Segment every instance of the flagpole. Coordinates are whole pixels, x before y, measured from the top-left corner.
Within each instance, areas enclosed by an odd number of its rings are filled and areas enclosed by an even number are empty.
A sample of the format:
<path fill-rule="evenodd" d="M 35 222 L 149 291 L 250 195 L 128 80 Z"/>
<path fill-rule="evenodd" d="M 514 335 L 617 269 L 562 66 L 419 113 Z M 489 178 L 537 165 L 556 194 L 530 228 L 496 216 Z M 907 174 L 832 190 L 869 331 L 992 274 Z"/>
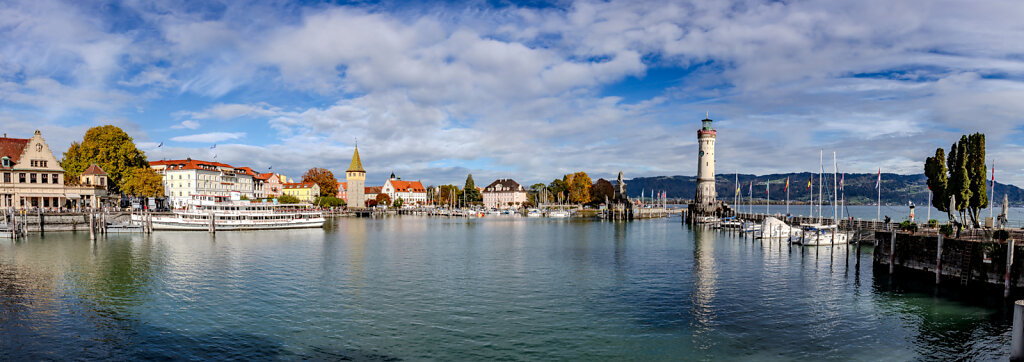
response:
<path fill-rule="evenodd" d="M 877 208 L 876 221 L 882 220 L 880 218 L 880 205 L 881 207 L 880 200 L 880 180 L 881 178 L 880 173 L 880 168 L 877 180 L 876 189 L 878 193 L 878 199 Z"/>
<path fill-rule="evenodd" d="M 789 178 L 787 177 L 786 191 L 787 195 L 786 207 L 787 217 L 790 213 L 790 207 L 789 209 L 790 201 L 790 194 L 788 189 L 789 183 Z"/>
<path fill-rule="evenodd" d="M 927 214 L 927 218 L 930 222 L 930 211 L 932 207 L 931 208 L 932 193 L 929 187 L 928 199 L 927 210 L 928 210 Z"/>
<path fill-rule="evenodd" d="M 838 227 L 839 218 L 838 217 L 838 191 L 837 168 L 837 155 L 835 151 L 833 152 L 834 160 L 834 169 L 833 180 L 834 182 L 833 191 L 836 192 L 833 197 L 833 205 L 834 211 L 833 215 L 834 219 L 834 224 Z"/>
<path fill-rule="evenodd" d="M 990 190 L 989 204 L 990 214 L 990 220 L 993 216 L 993 212 L 994 194 L 994 163 L 993 161 L 992 168 L 992 178 Z"/>
<path fill-rule="evenodd" d="M 819 223 L 821 222 L 822 214 L 822 200 L 823 202 L 822 194 L 823 182 L 822 184 L 823 170 L 823 150 L 820 149 L 819 152 L 820 160 L 819 164 L 820 168 L 819 173 L 819 183 L 818 216 Z"/>
<path fill-rule="evenodd" d="M 766 192 L 767 198 L 766 211 L 766 215 L 770 215 L 770 180 L 766 181 Z"/>

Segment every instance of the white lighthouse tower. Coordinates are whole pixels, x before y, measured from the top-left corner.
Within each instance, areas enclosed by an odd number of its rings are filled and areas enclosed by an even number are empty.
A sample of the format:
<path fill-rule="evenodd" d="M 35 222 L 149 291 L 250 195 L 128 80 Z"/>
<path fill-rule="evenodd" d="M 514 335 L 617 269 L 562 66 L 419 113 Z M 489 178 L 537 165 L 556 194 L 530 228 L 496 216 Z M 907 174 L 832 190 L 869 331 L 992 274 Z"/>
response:
<path fill-rule="evenodd" d="M 697 214 L 702 214 L 706 215 L 714 213 L 717 208 L 717 196 L 715 184 L 715 150 L 716 132 L 712 127 L 712 120 L 708 118 L 702 119 L 702 127 L 697 131 L 699 150 L 696 194 L 694 200 L 694 207 L 693 211 Z"/>

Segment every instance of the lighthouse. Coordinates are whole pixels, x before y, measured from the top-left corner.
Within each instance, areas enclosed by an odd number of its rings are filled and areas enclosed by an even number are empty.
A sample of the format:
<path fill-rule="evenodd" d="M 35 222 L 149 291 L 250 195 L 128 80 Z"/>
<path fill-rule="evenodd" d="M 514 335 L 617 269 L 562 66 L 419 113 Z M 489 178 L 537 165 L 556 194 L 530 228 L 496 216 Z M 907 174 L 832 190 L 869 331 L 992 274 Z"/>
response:
<path fill-rule="evenodd" d="M 694 214 L 711 215 L 717 210 L 717 196 L 715 184 L 715 150 L 716 132 L 712 127 L 712 120 L 708 118 L 702 120 L 702 126 L 697 132 L 699 154 L 698 152 L 697 184 L 693 207 Z"/>

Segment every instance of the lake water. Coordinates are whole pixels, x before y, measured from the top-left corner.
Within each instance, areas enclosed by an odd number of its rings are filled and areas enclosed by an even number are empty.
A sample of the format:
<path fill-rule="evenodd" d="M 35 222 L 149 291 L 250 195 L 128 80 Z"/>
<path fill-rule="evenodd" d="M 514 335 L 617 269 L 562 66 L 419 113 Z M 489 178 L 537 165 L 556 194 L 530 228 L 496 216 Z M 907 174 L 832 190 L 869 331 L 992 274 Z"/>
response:
<path fill-rule="evenodd" d="M 854 205 L 856 206 L 845 206 L 842 211 L 841 216 L 852 216 L 857 219 L 866 220 L 874 220 L 878 218 L 883 219 L 888 215 L 894 223 L 909 219 L 910 210 L 909 205 L 882 205 L 880 209 L 878 206 Z M 920 204 L 915 206 L 915 221 L 922 223 L 927 221 L 929 217 L 943 223 L 948 222 L 948 215 L 932 207 L 926 207 Z M 779 214 L 785 215 L 787 211 L 786 204 L 778 205 L 774 204 L 769 207 L 765 205 L 754 205 L 742 204 L 735 207 L 738 212 L 747 212 Z M 1015 228 L 1024 227 L 1024 208 L 1016 207 L 1008 207 L 1008 226 Z M 789 213 L 794 216 L 818 216 L 818 206 L 804 205 L 789 205 Z M 979 212 L 982 221 L 991 214 L 993 217 L 997 217 L 1001 211 L 1001 206 L 997 206 L 990 212 L 987 208 Z M 821 209 L 821 216 L 827 219 L 832 219 L 835 213 L 832 206 L 824 205 Z"/>
<path fill-rule="evenodd" d="M 0 352 L 9 359 L 164 359 L 555 360 L 814 360 L 1003 359 L 1008 355 L 1011 303 L 1002 299 L 1000 291 L 939 290 L 915 278 L 872 271 L 869 246 L 863 249 L 858 269 L 856 248 L 805 248 L 745 239 L 732 233 L 682 226 L 678 217 L 622 223 L 516 218 L 446 219 L 407 216 L 382 219 L 338 218 L 322 230 L 247 232 L 159 232 L 152 235 L 111 235 L 94 243 L 83 233 L 50 233 L 16 242 L 0 239 Z"/>

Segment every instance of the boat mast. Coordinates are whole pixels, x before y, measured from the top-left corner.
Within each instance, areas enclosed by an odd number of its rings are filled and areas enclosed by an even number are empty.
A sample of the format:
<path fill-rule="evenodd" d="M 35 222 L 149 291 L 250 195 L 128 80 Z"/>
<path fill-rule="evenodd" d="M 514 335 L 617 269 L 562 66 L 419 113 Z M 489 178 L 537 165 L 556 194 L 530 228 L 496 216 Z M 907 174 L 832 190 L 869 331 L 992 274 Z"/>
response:
<path fill-rule="evenodd" d="M 819 174 L 819 194 L 818 215 L 818 219 L 820 224 L 822 217 L 822 191 L 823 183 L 822 185 L 823 167 L 823 151 L 821 148 L 819 151 L 819 167 L 820 165 Z"/>
<path fill-rule="evenodd" d="M 838 186 L 837 173 L 838 175 L 837 166 L 837 155 L 835 151 L 833 152 L 834 162 L 834 171 L 833 178 L 834 184 L 833 191 L 835 191 L 833 204 L 834 208 L 834 223 L 838 228 L 838 220 L 839 222 L 838 213 L 839 209 L 838 208 Z"/>

